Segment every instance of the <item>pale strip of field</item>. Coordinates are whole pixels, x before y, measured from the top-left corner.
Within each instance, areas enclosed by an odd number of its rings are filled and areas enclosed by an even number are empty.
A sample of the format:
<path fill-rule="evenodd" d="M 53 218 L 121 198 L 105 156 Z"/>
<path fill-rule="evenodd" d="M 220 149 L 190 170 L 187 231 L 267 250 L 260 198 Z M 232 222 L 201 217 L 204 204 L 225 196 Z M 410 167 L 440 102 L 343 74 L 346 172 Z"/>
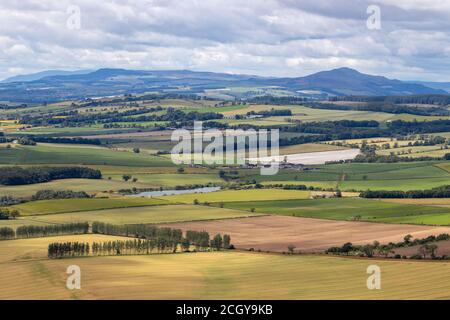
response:
<path fill-rule="evenodd" d="M 446 162 L 446 163 L 435 164 L 435 166 L 450 173 L 450 162 Z"/>
<path fill-rule="evenodd" d="M 427 198 L 425 199 L 380 199 L 384 202 L 398 203 L 405 204 L 429 205 L 431 206 L 450 207 L 450 198 Z"/>
<path fill-rule="evenodd" d="M 338 257 L 312 256 L 295 256 L 234 252 L 214 252 L 206 253 L 166 254 L 142 256 L 95 257 L 52 260 L 10 262 L 4 263 L 0 277 L 0 299 L 255 299 L 450 299 L 449 262 L 429 263 L 409 261 L 350 259 Z M 375 264 L 382 269 L 382 290 L 368 290 L 366 283 L 368 276 L 366 272 L 368 266 Z M 81 270 L 81 290 L 68 290 L 66 286 L 68 265 L 78 265 Z M 0 246 L 0 256 L 5 251 Z"/>
<path fill-rule="evenodd" d="M 252 248 L 267 251 L 287 251 L 287 247 L 291 244 L 303 252 L 321 252 L 333 246 L 341 246 L 348 241 L 354 244 L 368 244 L 376 240 L 382 243 L 396 242 L 401 241 L 405 235 L 410 234 L 415 238 L 424 238 L 430 235 L 436 235 L 444 233 L 450 233 L 450 227 L 440 227 L 398 224 L 387 224 L 364 222 L 354 222 L 280 216 L 264 216 L 258 217 L 237 219 L 169 224 L 169 226 L 186 230 L 206 230 L 212 234 L 219 233 L 231 234 L 232 242 L 237 248 L 246 249 Z"/>
<path fill-rule="evenodd" d="M 200 203 L 205 202 L 226 202 L 249 201 L 261 201 L 278 200 L 301 199 L 308 199 L 310 195 L 309 191 L 290 190 L 270 189 L 251 189 L 247 190 L 229 190 L 198 194 L 186 194 L 161 197 L 161 199 L 176 203 L 187 203 L 192 204 L 197 199 Z"/>
<path fill-rule="evenodd" d="M 336 192 L 328 191 L 311 191 L 311 198 L 324 196 L 325 197 L 332 197 L 336 195 Z M 342 197 L 348 197 L 352 198 L 359 197 L 360 193 L 358 192 L 341 192 Z"/>
<path fill-rule="evenodd" d="M 339 150 L 333 151 L 315 152 L 305 153 L 293 154 L 282 156 L 277 156 L 254 158 L 250 158 L 249 161 L 251 163 L 257 162 L 269 164 L 273 162 L 285 162 L 296 164 L 311 165 L 324 164 L 331 161 L 338 161 L 349 160 L 353 159 L 360 153 L 360 149 L 349 149 L 347 150 Z"/>
<path fill-rule="evenodd" d="M 12 206 L 9 208 L 19 210 L 21 216 L 25 216 L 47 214 L 51 214 L 86 211 L 102 210 L 120 208 L 140 207 L 161 205 L 168 204 L 168 202 L 161 199 L 141 198 L 121 198 L 118 197 L 114 198 L 93 198 L 71 199 L 44 200 L 28 202 Z"/>
<path fill-rule="evenodd" d="M 295 145 L 280 147 L 280 154 L 285 155 L 303 153 L 320 152 L 329 151 L 344 150 L 348 149 L 348 148 L 337 146 L 332 145 L 315 143 L 316 144 L 310 143 L 305 144 Z"/>
<path fill-rule="evenodd" d="M 21 225 L 60 224 L 78 222 L 91 222 L 96 221 L 114 224 L 146 224 L 189 221 L 223 219 L 253 216 L 261 215 L 248 212 L 222 208 L 204 206 L 184 205 L 163 205 L 161 206 L 135 207 L 126 208 L 85 211 L 69 213 L 64 213 L 22 217 L 15 220 L 0 220 L 0 227 L 11 227 L 16 228 Z"/>

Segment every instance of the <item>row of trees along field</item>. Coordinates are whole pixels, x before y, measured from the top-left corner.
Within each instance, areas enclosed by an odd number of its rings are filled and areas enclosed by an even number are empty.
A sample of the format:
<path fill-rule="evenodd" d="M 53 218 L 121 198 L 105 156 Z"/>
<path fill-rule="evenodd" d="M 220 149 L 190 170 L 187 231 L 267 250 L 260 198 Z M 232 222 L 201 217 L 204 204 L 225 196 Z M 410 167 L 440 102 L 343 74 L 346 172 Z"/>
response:
<path fill-rule="evenodd" d="M 230 248 L 230 243 L 231 239 L 229 235 L 222 236 L 218 233 L 211 241 L 207 232 L 187 231 L 185 239 L 180 234 L 180 230 L 167 228 L 161 228 L 162 232 L 157 232 L 155 237 L 152 237 L 143 239 L 121 240 L 102 242 L 84 243 L 77 242 L 51 243 L 48 248 L 48 257 L 52 258 L 75 257 L 92 255 L 97 256 L 124 255 L 136 255 L 158 253 L 176 253 L 179 248 L 184 252 L 189 252 L 192 245 L 197 250 L 204 250 L 209 247 L 210 249 L 219 251 L 224 248 Z"/>
<path fill-rule="evenodd" d="M 85 167 L 32 167 L 28 168 L 16 167 L 5 167 L 0 169 L 0 184 L 5 185 L 23 185 L 41 183 L 59 179 L 83 178 L 84 179 L 102 179 L 101 171 Z"/>
<path fill-rule="evenodd" d="M 4 227 L 0 228 L 0 240 L 10 240 L 15 238 L 15 231 L 11 228 L 7 227 Z"/>
<path fill-rule="evenodd" d="M 31 226 L 21 226 L 16 229 L 16 238 L 30 238 L 51 236 L 60 235 L 85 234 L 89 232 L 89 225 L 86 221 L 81 223 L 73 223 L 53 225 L 37 226 L 29 225 Z"/>
<path fill-rule="evenodd" d="M 53 225 L 39 226 L 35 226 L 31 225 L 27 226 L 20 226 L 15 230 L 9 227 L 4 227 L 0 228 L 0 240 L 6 240 L 26 238 L 31 238 L 51 236 L 62 235 L 84 234 L 88 233 L 89 229 L 89 225 L 86 221 L 82 223 L 74 223 Z"/>
<path fill-rule="evenodd" d="M 196 250 L 206 250 L 209 246 L 217 249 L 224 248 L 228 249 L 231 244 L 231 240 L 230 236 L 226 234 L 222 237 L 219 233 L 211 240 L 209 233 L 205 231 L 186 231 L 186 235 L 183 239 L 183 232 L 179 229 L 174 229 L 166 227 L 162 228 L 150 225 L 141 224 L 131 225 L 116 225 L 99 222 L 94 222 L 92 226 L 92 232 L 102 234 L 122 236 L 128 236 L 150 240 L 154 239 L 157 241 L 161 241 L 167 247 L 171 247 L 173 248 L 179 245 L 187 247 L 191 246 L 195 246 Z"/>
<path fill-rule="evenodd" d="M 360 197 L 365 198 L 450 198 L 450 185 L 443 186 L 427 190 L 419 190 L 403 191 L 375 190 L 377 191 L 368 190 L 360 193 Z"/>

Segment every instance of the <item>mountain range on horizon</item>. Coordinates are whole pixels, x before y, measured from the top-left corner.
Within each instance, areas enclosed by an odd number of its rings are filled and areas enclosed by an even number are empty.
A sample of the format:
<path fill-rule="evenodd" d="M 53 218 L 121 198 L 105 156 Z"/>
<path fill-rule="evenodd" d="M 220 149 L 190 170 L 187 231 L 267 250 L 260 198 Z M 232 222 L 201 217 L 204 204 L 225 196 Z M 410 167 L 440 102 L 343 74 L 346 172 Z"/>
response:
<path fill-rule="evenodd" d="M 314 96 L 318 97 L 356 95 L 361 96 L 385 96 L 423 94 L 450 94 L 450 83 L 411 81 L 402 81 L 374 75 L 365 74 L 350 68 L 344 67 L 331 70 L 318 72 L 304 77 L 266 77 L 250 75 L 192 71 L 188 70 L 135 70 L 104 68 L 93 71 L 89 70 L 72 71 L 50 70 L 32 74 L 12 77 L 0 82 L 0 101 L 8 101 L 26 103 L 32 103 L 53 102 L 70 99 L 78 99 L 129 94 L 158 93 L 170 93 L 191 94 L 228 99 L 243 98 L 259 95 L 275 95 Z"/>

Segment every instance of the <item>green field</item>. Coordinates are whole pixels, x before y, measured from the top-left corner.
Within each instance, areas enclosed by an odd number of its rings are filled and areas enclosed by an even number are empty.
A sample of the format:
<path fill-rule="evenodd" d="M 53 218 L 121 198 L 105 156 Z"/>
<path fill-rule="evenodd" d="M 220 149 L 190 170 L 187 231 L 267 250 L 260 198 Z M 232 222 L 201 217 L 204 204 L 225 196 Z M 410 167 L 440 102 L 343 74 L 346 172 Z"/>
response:
<path fill-rule="evenodd" d="M 283 215 L 325 219 L 348 220 L 354 220 L 356 216 L 360 216 L 360 220 L 376 222 L 417 223 L 422 219 L 426 219 L 434 224 L 450 225 L 450 208 L 431 206 L 390 203 L 377 200 L 354 198 L 332 198 L 330 199 L 292 200 L 264 201 L 255 201 L 235 202 L 225 203 L 223 207 L 232 209 L 250 211 L 253 207 L 257 213 Z M 433 217 L 438 215 L 439 219 Z"/>
<path fill-rule="evenodd" d="M 34 201 L 21 204 L 10 207 L 10 208 L 19 210 L 21 216 L 63 213 L 71 212 L 88 211 L 121 208 L 138 207 L 162 205 L 168 202 L 160 199 L 144 198 L 118 198 L 92 199 L 86 198 L 88 199 L 72 199 L 50 200 Z"/>
<path fill-rule="evenodd" d="M 112 237 L 93 235 L 84 235 L 8 241 L 3 241 L 0 250 L 0 262 L 4 269 L 0 276 L 0 287 L 8 290 L 0 290 L 0 299 L 276 299 L 450 299 L 450 275 L 448 262 L 425 262 L 354 259 L 335 257 L 298 255 L 292 256 L 273 254 L 234 252 L 167 254 L 140 256 L 97 257 L 50 260 L 46 259 L 46 250 L 48 243 L 56 241 L 106 241 L 116 239 Z M 79 265 L 82 271 L 82 290 L 72 291 L 66 289 L 67 269 L 68 264 Z M 368 290 L 366 285 L 368 265 L 378 265 L 382 271 L 382 290 Z"/>
<path fill-rule="evenodd" d="M 151 187 L 156 187 L 156 186 L 145 184 L 138 182 L 137 183 L 120 181 L 116 181 L 104 179 L 64 179 L 62 180 L 55 180 L 50 182 L 44 183 L 26 185 L 8 186 L 0 185 L 0 196 L 8 195 L 18 197 L 30 197 L 40 190 L 61 190 L 84 191 L 90 193 L 95 193 L 103 191 L 107 192 L 111 190 L 130 189 L 134 187 L 140 188 Z"/>
<path fill-rule="evenodd" d="M 34 216 L 27 216 L 19 218 L 15 220 L 0 220 L 0 227 L 8 226 L 15 227 L 20 225 L 49 224 L 57 224 L 88 221 L 89 222 L 97 221 L 114 224 L 134 224 L 157 223 L 221 219 L 242 217 L 259 215 L 243 211 L 239 211 L 221 208 L 203 206 L 185 205 L 163 205 L 159 206 L 131 207 L 126 208 L 110 209 L 87 211 L 67 213 L 50 214 Z"/>
<path fill-rule="evenodd" d="M 185 203 L 192 204 L 196 198 L 200 202 L 209 202 L 213 203 L 224 202 L 229 202 L 250 200 L 252 201 L 271 200 L 294 199 L 307 199 L 310 195 L 309 191 L 286 190 L 272 189 L 250 189 L 248 190 L 229 190 L 198 194 L 187 194 L 170 196 L 160 197 L 163 199 L 176 203 Z"/>
<path fill-rule="evenodd" d="M 224 183 L 224 180 L 219 178 L 218 174 L 131 174 L 134 178 L 138 178 L 138 182 L 150 185 L 156 186 L 175 187 L 173 186 L 187 185 L 215 183 Z M 122 174 L 118 175 L 108 175 L 108 177 L 111 177 L 113 181 L 118 181 L 122 180 Z"/>
<path fill-rule="evenodd" d="M 333 187 L 337 187 L 342 190 L 354 190 L 363 191 L 368 189 L 375 190 L 401 190 L 405 191 L 409 190 L 426 189 L 432 188 L 448 184 L 450 180 L 450 173 L 444 170 L 445 166 L 445 162 L 428 162 L 391 163 L 357 163 L 339 164 L 315 166 L 315 170 L 303 171 L 282 171 L 276 175 L 272 176 L 251 175 L 245 176 L 245 180 L 250 179 L 254 179 L 259 182 L 266 184 L 282 183 L 283 184 L 304 184 L 308 186 Z"/>
<path fill-rule="evenodd" d="M 105 148 L 81 147 L 77 147 L 73 146 L 69 147 L 65 145 L 56 146 L 47 144 L 43 145 L 38 144 L 37 146 L 18 146 L 10 149 L 0 148 L 0 164 L 89 164 L 127 166 L 172 166 L 172 162 L 165 158 L 143 154 L 137 154 L 125 151 L 116 151 Z"/>

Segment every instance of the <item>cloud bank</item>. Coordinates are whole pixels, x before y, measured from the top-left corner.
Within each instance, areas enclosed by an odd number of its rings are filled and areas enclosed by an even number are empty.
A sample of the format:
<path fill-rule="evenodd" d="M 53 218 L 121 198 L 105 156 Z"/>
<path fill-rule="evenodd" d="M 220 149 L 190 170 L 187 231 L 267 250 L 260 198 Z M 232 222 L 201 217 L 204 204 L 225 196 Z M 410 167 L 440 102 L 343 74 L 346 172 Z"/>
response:
<path fill-rule="evenodd" d="M 355 68 L 363 72 L 410 80 L 450 81 L 450 2 L 443 0 L 380 0 L 376 1 L 348 0 L 335 1 L 327 0 L 302 1 L 296 0 L 249 0 L 245 1 L 227 0 L 103 0 L 99 1 L 79 0 L 5 0 L 0 3 L 0 16 L 2 23 L 0 30 L 0 78 L 50 69 L 62 69 L 69 70 L 114 67 L 133 69 L 187 69 L 275 76 L 303 76 L 314 72 L 343 66 Z M 369 5 L 378 5 L 381 11 L 381 30 L 369 30 L 365 22 L 369 16 L 367 9 Z"/>

